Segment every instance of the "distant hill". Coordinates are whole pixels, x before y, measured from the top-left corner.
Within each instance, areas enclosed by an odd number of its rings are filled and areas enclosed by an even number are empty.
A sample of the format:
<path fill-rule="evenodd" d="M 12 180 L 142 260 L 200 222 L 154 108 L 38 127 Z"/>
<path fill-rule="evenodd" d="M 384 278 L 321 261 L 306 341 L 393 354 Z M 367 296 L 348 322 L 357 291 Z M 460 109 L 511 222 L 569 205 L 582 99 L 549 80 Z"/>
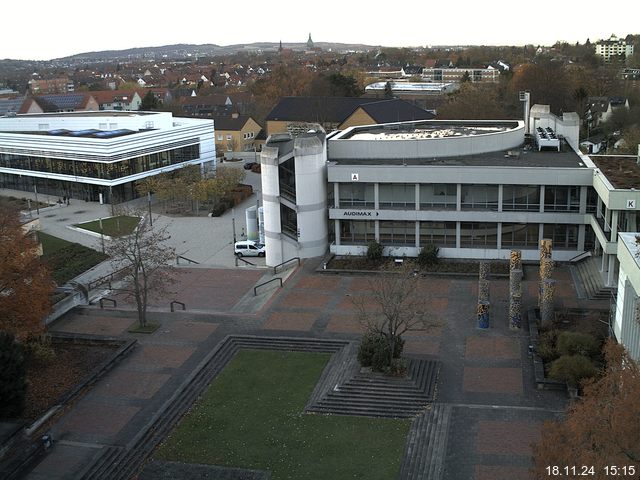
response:
<path fill-rule="evenodd" d="M 214 56 L 245 52 L 263 51 L 262 52 L 277 51 L 280 44 L 272 42 L 257 42 L 257 43 L 222 46 L 214 44 L 179 44 L 151 47 L 140 47 L 121 50 L 113 50 L 82 53 L 54 60 L 71 62 L 78 61 L 104 61 L 124 59 L 160 59 L 164 58 L 171 59 L 199 56 Z M 314 45 L 322 50 L 343 51 L 364 51 L 373 49 L 378 47 L 360 44 L 351 44 L 318 42 Z M 306 43 L 282 43 L 283 48 L 298 51 L 303 51 L 307 48 Z"/>

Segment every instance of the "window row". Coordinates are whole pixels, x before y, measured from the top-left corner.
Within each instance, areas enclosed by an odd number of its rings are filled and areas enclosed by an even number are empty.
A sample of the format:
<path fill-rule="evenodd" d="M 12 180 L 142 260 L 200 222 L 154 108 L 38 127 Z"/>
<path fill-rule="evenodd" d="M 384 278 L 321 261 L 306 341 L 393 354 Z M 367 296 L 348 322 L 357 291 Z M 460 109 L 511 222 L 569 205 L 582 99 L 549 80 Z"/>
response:
<path fill-rule="evenodd" d="M 432 244 L 442 247 L 456 248 L 457 238 L 457 222 L 445 222 L 379 221 L 379 241 L 384 245 L 416 246 L 416 235 L 418 235 L 420 246 Z M 498 223 L 472 222 L 460 222 L 460 247 L 465 248 L 498 248 Z M 537 248 L 539 240 L 539 224 L 502 223 L 500 235 L 502 248 Z M 358 221 L 340 220 L 340 244 L 366 244 L 375 240 L 375 221 Z M 578 226 L 565 224 L 545 224 L 543 228 L 543 238 L 551 238 L 555 249 L 578 249 Z M 416 223 L 418 223 L 418 230 L 416 233 Z"/>
<path fill-rule="evenodd" d="M 398 183 L 400 184 L 384 183 L 378 185 L 378 205 L 380 209 L 416 210 L 416 202 L 419 198 L 419 210 L 456 210 L 458 199 L 457 184 L 419 184 L 416 196 L 416 184 Z M 541 187 L 534 185 L 504 185 L 502 196 L 502 211 L 539 211 L 541 202 Z M 477 185 L 461 184 L 460 210 L 488 210 L 497 211 L 499 206 L 499 185 Z M 544 190 L 543 206 L 545 211 L 561 211 L 578 212 L 580 208 L 580 186 L 546 186 Z M 372 183 L 354 183 L 339 183 L 339 208 L 375 208 L 375 189 Z M 597 198 L 594 189 L 589 189 L 587 210 L 594 209 Z"/>
<path fill-rule="evenodd" d="M 108 163 L 56 159 L 44 157 L 24 156 L 9 154 L 0 154 L 0 167 L 32 171 L 62 174 L 83 177 L 103 179 L 115 179 L 188 161 L 198 159 L 200 155 L 199 144 L 137 157 L 116 162 Z"/>

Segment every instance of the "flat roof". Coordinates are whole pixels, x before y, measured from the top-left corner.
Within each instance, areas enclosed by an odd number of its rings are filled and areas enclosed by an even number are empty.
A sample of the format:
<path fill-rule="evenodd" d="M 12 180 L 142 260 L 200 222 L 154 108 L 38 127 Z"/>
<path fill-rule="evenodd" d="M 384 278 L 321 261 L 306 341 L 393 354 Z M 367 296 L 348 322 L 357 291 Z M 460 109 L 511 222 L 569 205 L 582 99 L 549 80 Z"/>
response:
<path fill-rule="evenodd" d="M 471 120 L 457 121 L 431 120 L 421 120 L 413 122 L 405 122 L 351 127 L 335 140 L 394 140 L 417 139 L 447 138 L 482 135 L 494 133 L 501 133 L 516 129 L 519 125 L 518 121 L 475 121 Z"/>
<path fill-rule="evenodd" d="M 589 155 L 589 157 L 600 170 L 615 189 L 640 189 L 640 167 L 637 156 L 621 156 L 599 155 Z"/>
<path fill-rule="evenodd" d="M 162 112 L 129 111 L 113 110 L 101 110 L 97 111 L 62 112 L 37 113 L 17 115 L 11 118 L 34 118 L 57 117 L 130 117 L 161 114 Z"/>
<path fill-rule="evenodd" d="M 522 146 L 506 151 L 499 151 L 486 153 L 433 158 L 389 158 L 367 159 L 343 159 L 331 157 L 331 152 L 329 148 L 329 163 L 336 165 L 369 165 L 378 166 L 391 165 L 460 166 L 483 166 L 536 168 L 589 168 L 582 159 L 570 146 L 563 144 L 560 152 L 554 149 L 538 151 L 535 147 Z"/>
<path fill-rule="evenodd" d="M 356 140 L 392 140 L 415 139 L 445 138 L 450 137 L 472 136 L 483 134 L 504 132 L 513 128 L 513 125 L 479 125 L 431 124 L 423 124 L 425 125 L 408 126 L 396 129 L 383 127 L 373 128 L 362 131 L 355 131 L 345 138 Z"/>

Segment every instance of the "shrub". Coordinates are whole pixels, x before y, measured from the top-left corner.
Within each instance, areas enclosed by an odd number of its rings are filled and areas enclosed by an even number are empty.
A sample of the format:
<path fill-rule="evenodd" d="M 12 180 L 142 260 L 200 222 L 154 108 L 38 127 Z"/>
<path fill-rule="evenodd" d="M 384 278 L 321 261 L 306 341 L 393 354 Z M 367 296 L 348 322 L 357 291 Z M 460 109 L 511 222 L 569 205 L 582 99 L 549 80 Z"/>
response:
<path fill-rule="evenodd" d="M 582 355 L 563 355 L 552 363 L 549 373 L 551 378 L 561 381 L 565 381 L 570 387 L 578 387 L 581 381 L 587 378 L 594 377 L 597 373 L 597 369 L 590 359 Z"/>
<path fill-rule="evenodd" d="M 358 360 L 361 365 L 367 367 L 371 366 L 373 370 L 388 372 L 392 366 L 389 360 L 389 344 L 386 336 L 382 333 L 374 329 L 368 329 L 364 335 L 360 344 L 358 352 Z M 400 337 L 395 337 L 394 359 L 400 359 L 404 346 L 404 340 Z"/>
<path fill-rule="evenodd" d="M 578 332 L 564 331 L 558 335 L 556 345 L 559 355 L 577 355 L 592 356 L 597 354 L 600 350 L 598 341 L 593 335 Z"/>
<path fill-rule="evenodd" d="M 433 244 L 429 244 L 422 247 L 418 255 L 417 259 L 417 263 L 422 267 L 428 267 L 433 265 L 438 262 L 438 258 L 439 248 Z"/>
<path fill-rule="evenodd" d="M 12 418 L 19 417 L 23 411 L 26 391 L 27 387 L 25 358 L 22 346 L 16 342 L 13 335 L 5 332 L 0 332 L 0 397 L 2 400 L 0 403 L 0 418 Z"/>
<path fill-rule="evenodd" d="M 536 352 L 545 363 L 548 363 L 556 359 L 560 356 L 556 348 L 556 344 L 559 331 L 556 329 L 553 329 L 542 332 L 539 337 L 539 341 Z"/>
<path fill-rule="evenodd" d="M 43 365 L 48 363 L 54 359 L 56 354 L 51 345 L 51 339 L 49 335 L 45 334 L 35 335 L 28 337 L 24 344 L 24 353 L 29 362 Z"/>
<path fill-rule="evenodd" d="M 383 253 L 383 246 L 380 242 L 373 241 L 368 244 L 367 249 L 367 253 L 366 255 L 368 259 L 376 261 L 382 259 Z"/>

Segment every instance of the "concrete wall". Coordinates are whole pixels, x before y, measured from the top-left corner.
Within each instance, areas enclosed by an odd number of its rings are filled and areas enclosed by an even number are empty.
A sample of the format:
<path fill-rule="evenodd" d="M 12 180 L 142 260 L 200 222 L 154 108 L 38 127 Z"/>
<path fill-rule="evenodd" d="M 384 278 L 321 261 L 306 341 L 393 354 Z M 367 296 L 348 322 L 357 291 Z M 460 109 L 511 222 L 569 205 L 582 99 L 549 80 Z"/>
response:
<path fill-rule="evenodd" d="M 326 252 L 328 245 L 327 194 L 326 162 L 327 158 L 326 143 L 323 138 L 315 137 L 300 137 L 295 140 L 294 147 L 296 178 L 296 185 L 297 221 L 300 234 L 298 239 L 299 247 L 299 256 L 303 259 L 322 255 Z"/>
<path fill-rule="evenodd" d="M 379 165 L 342 165 L 330 164 L 328 168 L 328 182 L 352 183 L 351 173 L 359 173 L 359 182 L 382 183 L 446 183 L 526 185 L 579 185 L 592 186 L 593 174 L 589 168 L 569 168 L 509 167 L 479 166 L 475 167 L 465 166 L 453 166 Z M 330 143 L 331 155 L 335 154 L 332 143 Z"/>
<path fill-rule="evenodd" d="M 264 214 L 264 225 L 266 260 L 266 264 L 270 266 L 274 266 L 282 263 L 284 255 L 282 234 L 281 231 L 278 166 L 278 157 L 279 151 L 277 147 L 265 146 L 260 154 L 261 172 L 262 196 L 262 203 Z"/>

